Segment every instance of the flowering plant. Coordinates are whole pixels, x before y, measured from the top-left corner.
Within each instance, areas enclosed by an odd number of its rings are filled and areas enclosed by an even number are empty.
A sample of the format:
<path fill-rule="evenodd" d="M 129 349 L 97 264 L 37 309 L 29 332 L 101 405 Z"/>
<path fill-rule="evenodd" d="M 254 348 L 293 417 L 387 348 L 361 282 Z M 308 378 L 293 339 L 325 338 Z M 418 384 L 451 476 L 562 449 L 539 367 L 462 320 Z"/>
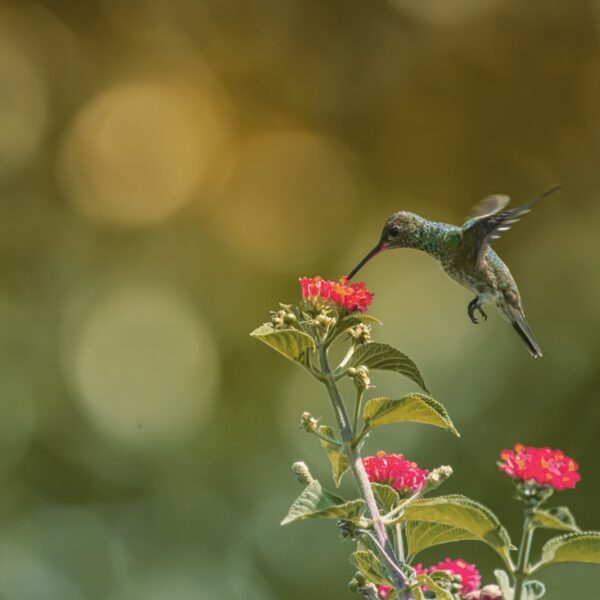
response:
<path fill-rule="evenodd" d="M 551 564 L 566 562 L 590 562 L 600 564 L 600 533 L 580 531 L 567 507 L 543 508 L 554 491 L 574 488 L 579 479 L 578 465 L 563 453 L 549 448 L 528 448 L 518 445 L 501 453 L 500 469 L 516 481 L 517 496 L 524 504 L 524 529 L 516 561 L 512 560 L 515 549 L 505 528 L 488 508 L 462 495 L 427 496 L 453 474 L 449 465 L 425 470 L 401 454 L 378 453 L 374 456 L 360 457 L 364 441 L 381 426 L 409 422 L 429 424 L 459 435 L 443 405 L 431 398 L 418 367 L 408 356 L 391 346 L 371 340 L 371 327 L 381 322 L 366 313 L 374 295 L 361 283 L 349 284 L 344 278 L 338 282 L 306 277 L 300 279 L 302 298 L 298 305 L 282 305 L 271 313 L 271 319 L 250 334 L 304 369 L 326 387 L 337 427 L 322 424 L 307 411 L 301 415 L 301 428 L 316 438 L 329 458 L 336 487 L 349 471 L 359 492 L 359 498 L 345 499 L 323 488 L 303 462 L 293 464 L 294 473 L 305 488 L 292 505 L 282 524 L 315 518 L 335 520 L 342 536 L 357 543 L 350 559 L 357 571 L 349 587 L 366 599 L 415 600 L 434 598 L 441 600 L 535 600 L 544 594 L 544 584 L 529 577 Z M 441 544 L 467 540 L 481 541 L 495 550 L 505 569 L 495 571 L 496 583 L 482 587 L 478 568 L 460 559 L 447 559 L 427 568 L 414 562 L 420 551 Z M 381 397 L 366 399 L 373 370 L 393 371 L 409 379 L 422 390 L 396 399 Z M 532 536 L 538 527 L 570 532 L 547 541 L 538 564 L 530 565 Z M 343 378 L 353 381 L 355 396 L 352 408 L 342 397 L 338 384 Z M 339 343 L 348 346 L 339 364 L 331 365 L 330 349 Z"/>

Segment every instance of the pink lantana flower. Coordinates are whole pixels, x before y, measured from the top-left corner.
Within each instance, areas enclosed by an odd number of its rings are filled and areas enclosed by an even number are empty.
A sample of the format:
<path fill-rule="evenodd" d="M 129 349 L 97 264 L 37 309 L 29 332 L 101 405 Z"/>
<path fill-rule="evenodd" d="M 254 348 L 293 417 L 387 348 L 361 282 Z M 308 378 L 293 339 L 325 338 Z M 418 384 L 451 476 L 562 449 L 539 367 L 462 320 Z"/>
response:
<path fill-rule="evenodd" d="M 448 573 L 452 576 L 460 576 L 461 580 L 461 598 L 479 590 L 481 583 L 481 576 L 476 566 L 461 559 L 453 560 L 446 558 L 445 560 L 428 568 L 424 568 L 421 564 L 412 567 L 415 571 L 417 575 L 422 574 L 429 574 L 438 571 L 444 571 Z M 378 597 L 384 600 L 387 599 L 393 588 L 386 586 L 378 586 Z M 422 590 L 427 592 L 427 588 L 423 585 Z"/>
<path fill-rule="evenodd" d="M 313 278 L 304 277 L 299 280 L 301 285 L 303 298 L 307 299 L 318 297 L 324 300 L 328 300 L 350 312 L 359 311 L 364 313 L 372 302 L 373 297 L 373 293 L 367 290 L 364 282 L 349 284 L 346 278 L 342 278 L 337 282 L 329 280 L 325 280 L 318 276 Z"/>
<path fill-rule="evenodd" d="M 381 585 L 377 587 L 377 596 L 383 600 L 386 600 L 393 589 L 389 586 Z"/>
<path fill-rule="evenodd" d="M 474 591 L 479 589 L 481 582 L 481 578 L 480 573 L 474 564 L 470 564 L 461 559 L 453 560 L 446 558 L 446 559 L 428 569 L 429 574 L 435 571 L 445 571 L 452 575 L 461 577 L 461 595 L 464 596 Z"/>
<path fill-rule="evenodd" d="M 561 451 L 545 447 L 545 448 L 526 447 L 521 444 L 516 444 L 514 450 L 504 450 L 499 454 L 503 462 L 499 463 L 499 468 L 516 480 L 527 482 L 534 482 L 541 486 L 549 487 L 559 491 L 566 489 L 573 489 L 580 479 L 577 463 Z"/>
<path fill-rule="evenodd" d="M 416 463 L 406 460 L 402 454 L 390 454 L 380 451 L 374 456 L 364 458 L 363 463 L 370 482 L 387 484 L 402 495 L 406 495 L 418 491 L 424 487 L 429 470 L 420 469 Z"/>

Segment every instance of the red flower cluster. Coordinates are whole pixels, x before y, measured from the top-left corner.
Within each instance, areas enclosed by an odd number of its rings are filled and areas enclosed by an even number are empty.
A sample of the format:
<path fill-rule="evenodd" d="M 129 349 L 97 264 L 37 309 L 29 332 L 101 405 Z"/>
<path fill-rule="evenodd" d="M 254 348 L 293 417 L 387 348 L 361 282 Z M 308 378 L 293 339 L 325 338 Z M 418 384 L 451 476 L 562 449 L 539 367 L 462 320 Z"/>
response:
<path fill-rule="evenodd" d="M 453 560 L 446 558 L 445 560 L 429 568 L 423 568 L 421 564 L 412 567 L 417 575 L 422 574 L 432 573 L 436 571 L 446 571 L 452 576 L 461 576 L 461 595 L 464 596 L 479 589 L 481 582 L 481 577 L 479 572 L 475 565 L 469 564 L 461 559 Z M 379 597 L 383 600 L 387 599 L 393 588 L 386 586 L 379 586 L 377 592 Z"/>
<path fill-rule="evenodd" d="M 363 463 L 370 482 L 384 483 L 389 485 L 401 494 L 411 493 L 419 490 L 425 485 L 428 472 L 428 470 L 420 469 L 415 462 L 412 462 L 405 459 L 402 454 L 390 454 L 380 451 L 374 456 L 364 458 Z"/>
<path fill-rule="evenodd" d="M 499 468 L 516 480 L 525 481 L 533 481 L 542 486 L 547 486 L 559 491 L 566 489 L 573 489 L 581 478 L 578 472 L 578 464 L 559 450 L 553 450 L 549 448 L 526 447 L 521 444 L 516 444 L 513 450 L 503 450 L 499 456 L 504 462 L 499 464 Z"/>
<path fill-rule="evenodd" d="M 445 571 L 454 576 L 460 576 L 462 584 L 461 593 L 464 596 L 478 589 L 481 583 L 481 577 L 479 572 L 474 564 L 469 564 L 465 561 L 461 559 L 453 560 L 448 558 L 426 570 L 430 573 L 437 571 Z"/>
<path fill-rule="evenodd" d="M 299 279 L 302 289 L 302 296 L 307 299 L 315 297 L 319 297 L 325 300 L 329 300 L 342 307 L 349 312 L 358 311 L 365 312 L 371 303 L 374 295 L 366 289 L 364 282 L 348 284 L 346 278 L 341 278 L 339 282 L 335 282 L 330 280 L 325 280 L 318 276 L 313 278 L 304 277 Z"/>

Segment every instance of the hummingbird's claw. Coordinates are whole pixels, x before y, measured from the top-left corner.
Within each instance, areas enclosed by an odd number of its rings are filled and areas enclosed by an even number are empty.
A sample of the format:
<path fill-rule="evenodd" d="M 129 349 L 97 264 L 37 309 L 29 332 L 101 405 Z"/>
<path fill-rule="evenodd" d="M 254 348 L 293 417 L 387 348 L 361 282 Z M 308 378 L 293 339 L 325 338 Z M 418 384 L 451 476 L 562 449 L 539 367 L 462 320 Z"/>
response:
<path fill-rule="evenodd" d="M 480 322 L 475 315 L 475 311 L 479 311 L 484 321 L 487 320 L 487 315 L 482 308 L 481 303 L 481 298 L 477 295 L 468 305 L 468 315 L 473 324 L 477 324 Z"/>

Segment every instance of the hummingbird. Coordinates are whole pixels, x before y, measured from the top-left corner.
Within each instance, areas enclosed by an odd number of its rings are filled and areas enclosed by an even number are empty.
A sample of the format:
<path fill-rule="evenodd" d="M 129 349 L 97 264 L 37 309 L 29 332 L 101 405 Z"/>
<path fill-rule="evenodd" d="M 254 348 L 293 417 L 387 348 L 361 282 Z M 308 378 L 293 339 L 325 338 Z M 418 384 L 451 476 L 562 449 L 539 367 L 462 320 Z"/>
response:
<path fill-rule="evenodd" d="M 509 269 L 489 244 L 497 239 L 543 198 L 558 190 L 561 186 L 555 186 L 522 205 L 504 211 L 509 202 L 509 196 L 499 194 L 486 197 L 473 209 L 472 217 L 461 226 L 430 221 L 414 213 L 402 211 L 394 213 L 385 223 L 378 243 L 347 276 L 348 281 L 370 260 L 383 251 L 398 248 L 412 248 L 425 251 L 439 262 L 443 270 L 456 282 L 476 294 L 467 307 L 468 316 L 475 325 L 479 323 L 476 312 L 486 321 L 487 315 L 482 307 L 488 302 L 494 303 L 501 316 L 512 324 L 534 358 L 542 357 L 541 348 L 526 320 L 519 290 Z"/>

